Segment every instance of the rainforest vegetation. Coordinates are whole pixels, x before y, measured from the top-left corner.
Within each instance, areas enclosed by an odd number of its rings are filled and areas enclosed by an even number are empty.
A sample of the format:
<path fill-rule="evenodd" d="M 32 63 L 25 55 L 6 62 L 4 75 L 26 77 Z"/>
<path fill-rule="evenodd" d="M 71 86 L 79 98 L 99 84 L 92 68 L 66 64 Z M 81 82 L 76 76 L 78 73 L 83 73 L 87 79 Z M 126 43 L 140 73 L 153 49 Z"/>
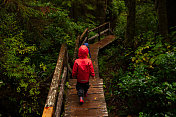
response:
<path fill-rule="evenodd" d="M 87 28 L 91 29 L 105 22 L 110 22 L 112 32 L 117 37 L 115 41 L 100 51 L 99 56 L 99 67 L 100 77 L 104 79 L 104 84 L 105 94 L 109 115 L 113 117 L 118 116 L 126 117 L 128 115 L 143 117 L 171 117 L 176 116 L 176 28 L 176 2 L 173 0 L 0 0 L 0 117 L 37 117 L 42 115 L 43 110 L 50 84 L 57 60 L 61 44 L 66 43 L 68 47 L 71 66 L 73 61 L 72 61 L 75 43 L 75 39 Z"/>

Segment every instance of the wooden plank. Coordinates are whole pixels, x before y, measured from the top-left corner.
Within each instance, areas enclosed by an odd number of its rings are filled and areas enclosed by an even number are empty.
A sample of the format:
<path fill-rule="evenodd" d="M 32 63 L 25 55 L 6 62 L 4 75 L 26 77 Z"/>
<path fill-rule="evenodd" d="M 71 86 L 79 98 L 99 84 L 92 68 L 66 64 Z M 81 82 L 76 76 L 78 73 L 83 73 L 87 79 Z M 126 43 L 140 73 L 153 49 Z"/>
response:
<path fill-rule="evenodd" d="M 89 94 L 99 94 L 104 93 L 103 89 L 99 88 L 95 89 L 96 88 L 93 89 L 91 88 L 88 90 Z M 77 94 L 77 90 L 75 89 L 71 90 L 70 91 L 68 94 L 70 95 L 71 94 Z M 97 89 L 98 89 L 98 90 L 97 91 Z"/>
<path fill-rule="evenodd" d="M 98 63 L 98 57 L 99 47 L 98 43 L 97 45 L 93 44 L 89 44 L 91 45 L 88 47 L 90 47 L 90 51 L 92 56 L 92 61 L 94 69 L 96 79 L 97 78 L 99 78 L 99 74 Z"/>
<path fill-rule="evenodd" d="M 88 94 L 88 97 L 84 97 L 85 100 L 88 101 L 95 101 L 104 100 L 104 94 Z M 79 100 L 78 99 L 78 95 L 68 95 L 67 99 L 65 100 L 70 101 L 74 101 L 78 102 Z"/>
<path fill-rule="evenodd" d="M 43 112 L 42 117 L 52 117 L 53 112 L 53 110 L 54 112 L 53 107 L 44 107 L 44 111 Z"/>
<path fill-rule="evenodd" d="M 95 85 L 93 84 L 89 87 L 94 88 L 103 88 L 103 84 L 99 84 Z M 72 85 L 68 88 L 70 89 L 72 89 L 76 88 L 76 84 Z"/>
<path fill-rule="evenodd" d="M 103 83 L 101 82 L 95 82 L 88 84 L 92 86 L 90 87 L 103 87 Z M 69 85 L 73 86 L 76 86 L 76 82 L 72 84 Z M 72 88 L 72 87 L 71 86 L 71 88 Z"/>
<path fill-rule="evenodd" d="M 105 108 L 106 107 L 106 103 L 104 102 L 102 101 L 104 100 L 98 101 L 87 101 L 86 98 L 84 104 L 80 105 L 79 102 L 80 101 L 70 101 L 65 104 L 70 106 L 64 110 L 68 111 L 73 108 L 79 108 L 77 109 L 84 108 L 88 108 L 86 109 L 92 108 L 90 109 L 95 108 Z"/>
<path fill-rule="evenodd" d="M 63 99 L 64 90 L 65 82 L 67 74 L 67 67 L 64 67 L 64 71 L 62 77 L 60 89 L 58 97 L 57 104 L 56 108 L 55 117 L 60 117 L 61 108 Z"/>
<path fill-rule="evenodd" d="M 81 117 L 86 116 L 84 117 L 89 116 L 95 116 L 93 117 L 98 116 L 104 117 L 102 116 L 108 116 L 107 110 L 105 109 L 100 109 L 102 108 L 98 109 L 97 108 L 95 109 L 88 109 L 84 108 L 86 109 L 82 108 L 78 109 L 79 108 L 74 109 L 76 108 L 72 108 L 69 112 L 68 110 L 66 114 L 65 112 L 65 116 L 70 116 L 71 113 L 71 116 L 80 116 Z"/>
<path fill-rule="evenodd" d="M 99 47 L 101 49 L 107 45 L 111 43 L 115 40 L 115 36 L 114 35 L 110 35 L 104 38 L 104 39 L 99 42 L 98 41 Z"/>
<path fill-rule="evenodd" d="M 96 87 L 96 86 L 99 87 L 103 86 L 103 82 L 93 82 L 88 84 L 91 84 L 89 85 Z M 76 82 L 75 82 L 71 84 L 69 83 L 71 86 L 76 86 Z"/>
<path fill-rule="evenodd" d="M 98 78 L 94 79 L 90 79 L 89 82 L 91 85 L 96 85 L 97 84 L 98 85 L 103 84 L 103 79 L 99 79 Z M 77 81 L 77 79 L 69 79 L 69 84 L 72 85 L 76 85 Z"/>
<path fill-rule="evenodd" d="M 88 39 L 89 41 L 96 38 L 97 37 L 109 31 L 109 29 L 107 29 L 101 32 L 99 33 L 101 34 L 96 34 L 96 35 L 91 37 L 91 38 Z"/>

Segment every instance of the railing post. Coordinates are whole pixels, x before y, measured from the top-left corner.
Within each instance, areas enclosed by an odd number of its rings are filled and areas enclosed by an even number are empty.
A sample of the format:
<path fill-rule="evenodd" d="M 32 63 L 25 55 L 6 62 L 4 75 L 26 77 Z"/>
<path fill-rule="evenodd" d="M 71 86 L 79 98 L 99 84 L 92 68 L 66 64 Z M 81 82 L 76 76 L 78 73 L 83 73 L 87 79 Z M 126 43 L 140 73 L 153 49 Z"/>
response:
<path fill-rule="evenodd" d="M 80 45 L 79 46 L 80 41 L 80 37 L 79 35 L 75 41 L 75 48 L 74 52 L 73 61 L 74 62 L 77 57 L 78 49 Z"/>
<path fill-rule="evenodd" d="M 64 69 L 61 81 L 60 89 L 57 101 L 56 109 L 55 113 L 55 117 L 60 117 L 61 111 L 61 109 L 63 101 L 64 90 L 65 84 L 67 73 L 67 67 L 64 67 Z"/>
<path fill-rule="evenodd" d="M 109 29 L 108 33 L 110 36 L 110 21 L 108 24 L 108 29 Z"/>
<path fill-rule="evenodd" d="M 86 28 L 80 37 L 80 39 L 79 43 L 80 41 L 79 46 L 80 46 L 81 43 L 82 45 L 81 41 L 82 43 L 82 39 L 85 34 L 86 34 L 87 37 L 88 36 L 87 31 L 88 33 L 88 28 Z M 87 40 L 84 40 L 86 39 L 86 36 L 85 39 L 84 38 L 83 42 Z"/>
<path fill-rule="evenodd" d="M 86 43 L 88 43 L 88 32 L 87 30 L 86 34 L 87 40 L 86 38 Z"/>
<path fill-rule="evenodd" d="M 98 33 L 99 37 L 98 35 L 98 41 L 100 41 L 100 28 L 98 28 Z"/>

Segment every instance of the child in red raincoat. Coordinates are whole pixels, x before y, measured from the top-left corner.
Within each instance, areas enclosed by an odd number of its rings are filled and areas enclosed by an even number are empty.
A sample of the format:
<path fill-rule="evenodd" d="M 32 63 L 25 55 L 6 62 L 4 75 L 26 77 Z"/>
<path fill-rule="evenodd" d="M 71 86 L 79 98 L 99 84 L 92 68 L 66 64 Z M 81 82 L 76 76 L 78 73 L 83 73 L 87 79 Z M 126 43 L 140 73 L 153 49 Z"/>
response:
<path fill-rule="evenodd" d="M 72 76 L 73 78 L 76 77 L 77 79 L 77 83 L 76 88 L 78 92 L 78 96 L 80 97 L 80 103 L 84 103 L 83 97 L 87 95 L 87 92 L 89 88 L 89 80 L 90 74 L 94 79 L 95 77 L 95 75 L 93 65 L 91 60 L 87 58 L 88 56 L 88 52 L 89 52 L 88 48 L 84 45 L 82 45 L 79 49 L 78 56 L 79 58 L 75 60 L 72 72 Z"/>

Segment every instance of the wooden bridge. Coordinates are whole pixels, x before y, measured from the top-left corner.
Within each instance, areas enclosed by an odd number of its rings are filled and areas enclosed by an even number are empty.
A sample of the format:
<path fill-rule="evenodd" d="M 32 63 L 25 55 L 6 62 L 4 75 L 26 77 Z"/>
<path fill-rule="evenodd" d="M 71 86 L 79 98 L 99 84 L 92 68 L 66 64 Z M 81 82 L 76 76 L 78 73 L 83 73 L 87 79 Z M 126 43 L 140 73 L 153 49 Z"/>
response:
<path fill-rule="evenodd" d="M 85 117 L 89 116 L 96 117 L 101 117 L 108 116 L 108 114 L 104 95 L 103 84 L 103 79 L 99 79 L 98 58 L 98 54 L 99 50 L 115 40 L 115 36 L 114 35 L 110 35 L 111 32 L 110 27 L 110 23 L 105 23 L 91 30 L 85 29 L 85 30 L 80 37 L 79 35 L 78 37 L 75 42 L 76 42 L 73 61 L 77 58 L 78 49 L 80 45 L 88 41 L 93 44 L 89 44 L 89 48 L 91 53 L 91 58 L 93 65 L 95 73 L 95 79 L 90 78 L 90 87 L 88 91 L 88 96 L 84 98 L 84 104 L 82 105 L 79 104 L 79 99 L 77 95 L 76 87 L 76 83 L 77 81 L 78 80 L 69 78 L 70 75 L 69 75 L 72 71 L 68 62 L 68 54 L 66 44 L 62 44 L 59 55 L 55 70 L 52 81 L 50 87 L 50 88 L 45 105 L 42 117 L 60 117 L 61 115 L 61 109 L 63 104 L 64 106 L 64 111 L 62 115 L 66 117 Z M 69 87 L 67 83 L 67 85 L 68 89 L 67 89 L 65 98 L 63 98 L 65 90 L 65 81 L 68 80 L 69 82 Z M 97 31 L 97 34 L 89 38 L 89 33 L 93 31 Z M 98 38 L 98 42 L 92 42 L 92 40 Z M 99 39 L 101 35 L 105 35 L 103 39 Z M 82 40 L 84 36 L 85 36 L 84 40 Z M 60 79 L 61 75 L 62 73 L 62 79 L 61 77 Z M 105 29 L 102 28 L 105 27 Z"/>

